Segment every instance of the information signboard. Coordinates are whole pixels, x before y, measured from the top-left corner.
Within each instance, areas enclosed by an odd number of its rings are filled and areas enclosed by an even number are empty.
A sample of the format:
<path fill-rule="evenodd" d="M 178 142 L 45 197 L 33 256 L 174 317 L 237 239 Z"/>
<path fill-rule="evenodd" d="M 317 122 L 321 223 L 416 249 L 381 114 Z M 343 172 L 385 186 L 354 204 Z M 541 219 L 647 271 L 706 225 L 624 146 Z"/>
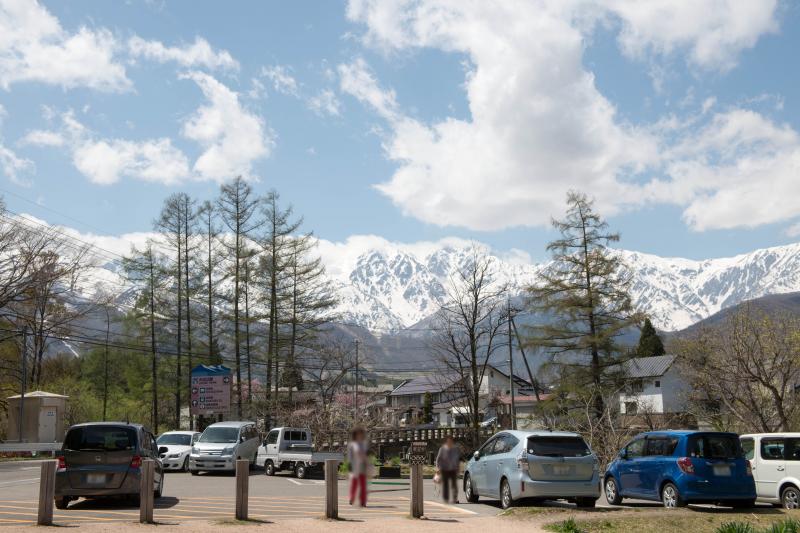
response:
<path fill-rule="evenodd" d="M 426 463 L 426 457 L 427 443 L 423 441 L 416 441 L 411 443 L 409 454 L 409 460 L 410 464 L 415 465 L 413 464 L 421 465 Z"/>
<path fill-rule="evenodd" d="M 191 386 L 190 397 L 191 405 L 190 409 L 191 415 L 207 415 L 226 414 L 230 411 L 231 395 L 231 369 L 221 365 L 199 365 L 191 370 Z"/>

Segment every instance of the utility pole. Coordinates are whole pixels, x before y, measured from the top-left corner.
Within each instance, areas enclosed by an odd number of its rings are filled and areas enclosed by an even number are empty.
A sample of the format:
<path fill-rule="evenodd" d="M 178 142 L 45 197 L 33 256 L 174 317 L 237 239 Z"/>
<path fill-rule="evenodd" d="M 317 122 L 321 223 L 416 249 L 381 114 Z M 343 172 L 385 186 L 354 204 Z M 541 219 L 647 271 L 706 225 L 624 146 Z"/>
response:
<path fill-rule="evenodd" d="M 109 351 L 110 329 L 110 317 L 108 307 L 108 305 L 104 305 L 107 320 L 106 339 L 104 350 L 104 360 L 103 364 L 104 368 L 103 375 L 104 375 L 103 384 L 103 399 L 102 420 L 107 421 L 107 408 L 108 386 L 108 363 Z"/>
<path fill-rule="evenodd" d="M 22 364 L 21 387 L 21 391 L 19 407 L 18 426 L 19 438 L 19 442 L 23 442 L 24 418 L 24 405 L 26 388 L 27 374 L 27 326 L 23 326 L 22 333 Z"/>
<path fill-rule="evenodd" d="M 510 397 L 511 430 L 516 430 L 516 410 L 514 390 L 514 376 L 513 357 L 512 334 L 512 317 L 510 299 L 510 295 L 507 298 L 507 309 L 508 315 L 507 319 L 508 333 L 509 369 Z"/>
<path fill-rule="evenodd" d="M 358 392 L 359 370 L 359 341 L 357 338 L 355 341 L 355 373 L 354 396 L 354 420 L 358 421 Z"/>
<path fill-rule="evenodd" d="M 152 363 L 152 420 L 153 424 L 152 431 L 158 434 L 158 406 L 157 383 L 157 362 L 156 341 L 154 311 L 154 287 L 155 283 L 154 274 L 154 258 L 151 246 L 150 250 L 149 265 L 150 289 L 150 317 L 151 339 Z"/>

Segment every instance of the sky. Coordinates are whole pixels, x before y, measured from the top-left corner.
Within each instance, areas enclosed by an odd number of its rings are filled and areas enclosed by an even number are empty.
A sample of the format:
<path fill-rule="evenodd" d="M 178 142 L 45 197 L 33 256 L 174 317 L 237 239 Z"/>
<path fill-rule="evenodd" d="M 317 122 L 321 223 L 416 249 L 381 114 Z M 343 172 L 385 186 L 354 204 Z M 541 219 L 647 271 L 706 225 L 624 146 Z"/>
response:
<path fill-rule="evenodd" d="M 621 237 L 622 248 L 660 255 L 698 259 L 727 256 L 797 241 L 800 234 L 800 69 L 795 51 L 800 49 L 800 5 L 778 0 L 533 0 L 261 1 L 226 3 L 154 0 L 45 2 L 0 0 L 0 192 L 10 210 L 87 232 L 112 236 L 149 231 L 165 197 L 180 190 L 200 199 L 214 198 L 221 184 L 240 174 L 261 194 L 273 189 L 305 219 L 305 227 L 329 242 L 366 242 L 352 236 L 375 235 L 394 242 L 411 243 L 457 238 L 481 241 L 499 251 L 520 250 L 536 261 L 546 259 L 545 245 L 555 236 L 549 219 L 563 215 L 567 190 L 585 191 Z"/>

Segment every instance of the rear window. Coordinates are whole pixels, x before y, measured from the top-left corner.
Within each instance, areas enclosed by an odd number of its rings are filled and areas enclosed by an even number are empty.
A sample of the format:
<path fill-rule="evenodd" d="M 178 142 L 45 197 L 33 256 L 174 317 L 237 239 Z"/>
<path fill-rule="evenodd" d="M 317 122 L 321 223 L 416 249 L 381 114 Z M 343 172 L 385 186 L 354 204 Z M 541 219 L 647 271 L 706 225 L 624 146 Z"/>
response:
<path fill-rule="evenodd" d="M 555 457 L 580 457 L 590 455 L 591 452 L 583 439 L 579 437 L 547 436 L 536 436 L 528 438 L 528 453 L 533 455 Z"/>
<path fill-rule="evenodd" d="M 64 449 L 72 451 L 112 451 L 133 450 L 136 446 L 136 431 L 131 428 L 127 428 L 108 426 L 86 426 L 82 427 L 72 428 L 67 434 L 64 443 Z"/>
<path fill-rule="evenodd" d="M 731 459 L 743 457 L 738 436 L 730 435 L 700 435 L 691 437 L 689 444 L 689 448 L 691 456 L 709 459 Z"/>

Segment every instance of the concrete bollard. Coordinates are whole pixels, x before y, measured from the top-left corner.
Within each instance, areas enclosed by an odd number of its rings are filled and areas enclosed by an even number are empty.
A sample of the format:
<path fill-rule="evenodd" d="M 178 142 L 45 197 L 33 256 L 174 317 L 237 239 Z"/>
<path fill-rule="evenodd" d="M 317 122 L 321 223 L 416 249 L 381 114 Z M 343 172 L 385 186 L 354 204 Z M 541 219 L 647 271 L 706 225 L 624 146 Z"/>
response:
<path fill-rule="evenodd" d="M 140 468 L 140 515 L 139 519 L 140 523 L 154 523 L 153 515 L 154 507 L 154 482 L 155 462 L 151 459 L 144 459 Z"/>
<path fill-rule="evenodd" d="M 41 467 L 39 491 L 39 499 L 37 523 L 39 525 L 51 526 L 53 523 L 54 489 L 55 483 L 55 477 L 58 461 L 54 460 L 47 460 L 42 462 Z"/>
<path fill-rule="evenodd" d="M 332 459 L 325 460 L 325 477 L 326 493 L 325 516 L 328 519 L 338 519 L 338 475 L 339 461 Z"/>
<path fill-rule="evenodd" d="M 411 464 L 411 490 L 410 513 L 413 518 L 420 518 L 424 515 L 423 496 L 423 464 Z"/>
<path fill-rule="evenodd" d="M 250 462 L 245 459 L 238 459 L 236 462 L 236 495 L 235 516 L 237 520 L 248 520 L 249 479 Z"/>

